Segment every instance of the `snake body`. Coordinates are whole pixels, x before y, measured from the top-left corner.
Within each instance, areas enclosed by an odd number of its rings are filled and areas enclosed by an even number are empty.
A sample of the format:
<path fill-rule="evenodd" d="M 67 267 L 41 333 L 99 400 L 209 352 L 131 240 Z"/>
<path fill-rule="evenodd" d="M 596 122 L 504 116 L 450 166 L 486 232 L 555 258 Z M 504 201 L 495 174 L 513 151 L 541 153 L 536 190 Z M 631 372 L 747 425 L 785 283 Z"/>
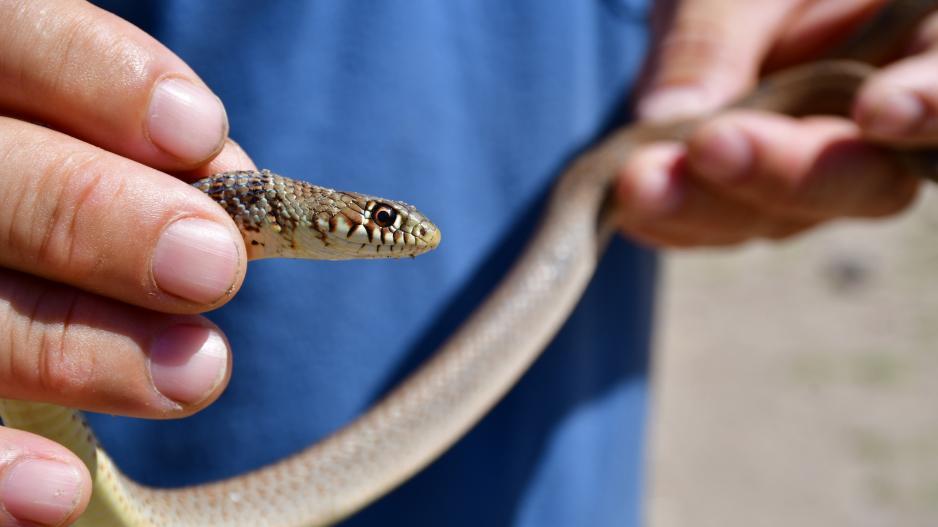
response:
<path fill-rule="evenodd" d="M 70 409 L 22 401 L 0 401 L 0 414 L 6 424 L 40 433 L 70 447 L 90 467 L 94 480 L 94 499 L 78 525 L 99 526 L 301 526 L 330 524 L 346 517 L 400 484 L 451 446 L 509 390 L 548 343 L 578 302 L 614 229 L 615 211 L 608 198 L 608 189 L 623 161 L 639 146 L 655 140 L 680 140 L 695 128 L 696 119 L 661 125 L 636 124 L 618 131 L 574 162 L 557 183 L 535 236 L 499 286 L 429 361 L 358 419 L 316 445 L 278 463 L 229 480 L 188 488 L 164 490 L 141 487 L 123 476 L 100 447 L 78 413 Z M 439 241 L 439 232 L 412 207 L 396 202 L 314 187 L 263 171 L 221 174 L 194 184 L 226 208 L 242 230 L 252 258 L 273 256 L 327 258 L 406 256 L 429 250 Z M 854 94 L 873 68 L 855 61 L 821 61 L 774 75 L 736 105 L 798 115 L 813 113 L 847 114 Z M 895 26 L 896 12 L 914 22 L 935 5 L 933 1 L 903 0 L 892 3 L 882 19 Z M 911 154 L 896 154 L 915 164 L 922 159 Z M 375 243 L 395 249 L 375 248 Z"/>

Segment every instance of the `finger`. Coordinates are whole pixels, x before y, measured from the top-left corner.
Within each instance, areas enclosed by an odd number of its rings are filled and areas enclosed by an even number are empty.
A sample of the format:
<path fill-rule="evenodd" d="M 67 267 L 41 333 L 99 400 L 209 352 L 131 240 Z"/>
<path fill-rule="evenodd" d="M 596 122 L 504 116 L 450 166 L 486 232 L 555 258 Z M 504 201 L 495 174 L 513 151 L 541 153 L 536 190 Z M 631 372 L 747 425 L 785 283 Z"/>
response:
<path fill-rule="evenodd" d="M 938 74 L 934 71 L 938 61 L 938 11 L 926 17 L 919 29 L 912 37 L 910 50 L 916 54 L 884 68 L 862 87 L 855 104 L 854 117 L 868 136 L 876 140 L 907 146 L 931 146 L 938 138 L 938 90 L 935 83 Z"/>
<path fill-rule="evenodd" d="M 773 240 L 782 240 L 802 233 L 816 226 L 816 223 L 793 222 L 784 222 L 774 225 L 773 229 L 755 235 L 748 233 L 732 231 L 704 233 L 695 229 L 686 229 L 687 225 L 680 225 L 676 223 L 669 222 L 665 224 L 649 224 L 641 226 L 631 226 L 623 228 L 623 234 L 627 237 L 640 244 L 652 248 L 686 249 L 707 247 L 712 248 L 725 248 L 735 246 L 761 238 Z"/>
<path fill-rule="evenodd" d="M 641 118 L 656 120 L 664 120 L 696 114 L 715 108 L 740 94 L 756 81 L 762 60 L 785 21 L 801 4 L 803 0 L 780 0 L 768 2 L 709 0 L 679 2 L 663 31 L 651 62 L 650 75 L 637 104 L 637 112 Z"/>
<path fill-rule="evenodd" d="M 683 144 L 657 143 L 642 148 L 632 155 L 620 172 L 616 192 L 621 212 L 620 225 L 626 234 L 646 244 L 662 247 L 723 246 L 737 244 L 756 237 L 776 238 L 794 233 L 808 226 L 807 221 L 791 220 L 758 209 L 734 197 L 725 195 L 717 188 L 688 174 Z M 665 187 L 664 195 L 671 196 L 665 201 L 656 201 L 656 195 L 647 191 L 648 187 L 656 188 Z M 642 183 L 643 179 L 658 180 L 657 184 Z"/>
<path fill-rule="evenodd" d="M 910 146 L 933 145 L 938 139 L 938 48 L 910 57 L 884 68 L 861 88 L 854 109 L 854 118 L 868 136 L 874 139 L 891 143 Z"/>
<path fill-rule="evenodd" d="M 0 112 L 28 116 L 111 151 L 159 168 L 178 170 L 202 164 L 221 150 L 228 130 L 227 118 L 221 102 L 186 64 L 158 42 L 127 22 L 84 1 L 72 0 L 51 0 L 42 2 L 0 2 Z"/>
<path fill-rule="evenodd" d="M 617 178 L 615 194 L 619 205 L 619 219 L 621 224 L 638 224 L 648 221 L 654 221 L 674 212 L 686 203 L 683 163 L 685 159 L 686 149 L 683 144 L 674 142 L 656 142 L 638 149 L 629 157 L 619 171 Z"/>
<path fill-rule="evenodd" d="M 914 198 L 919 180 L 897 158 L 862 141 L 859 130 L 849 121 L 832 118 L 816 118 L 800 120 L 768 113 L 739 111 L 713 119 L 700 128 L 689 141 L 688 160 L 689 171 L 724 194 L 738 199 L 754 208 L 792 219 L 817 220 L 840 216 L 875 217 L 894 213 L 906 207 Z"/>
<path fill-rule="evenodd" d="M 649 145 L 637 150 L 620 170 L 616 190 L 620 211 L 620 223 L 626 227 L 645 227 L 644 232 L 668 233 L 677 237 L 685 236 L 697 241 L 726 239 L 726 233 L 739 234 L 751 236 L 759 232 L 761 221 L 760 212 L 743 202 L 721 195 L 718 190 L 694 179 L 688 172 L 685 145 L 661 142 Z"/>
<path fill-rule="evenodd" d="M 938 6 L 934 12 L 926 16 L 910 39 L 908 50 L 909 54 L 920 53 L 938 47 Z"/>
<path fill-rule="evenodd" d="M 91 496 L 91 479 L 86 467 L 75 455 L 64 447 L 44 438 L 22 431 L 0 427 L 0 484 L 0 527 L 55 526 L 72 524 L 84 510 Z"/>
<path fill-rule="evenodd" d="M 866 21 L 876 14 L 888 0 L 855 0 L 848 2 L 841 0 L 815 0 L 803 3 L 801 9 L 785 23 L 776 39 L 770 54 L 766 59 L 767 69 L 773 70 L 815 58 L 827 52 L 834 46 L 841 43 L 857 30 Z"/>
<path fill-rule="evenodd" d="M 196 315 L 171 315 L 156 313 L 12 271 L 0 270 L 0 349 L 0 398 L 45 402 L 104 412 L 154 418 L 178 417 L 190 414 L 207 405 L 219 395 L 229 376 L 229 349 L 223 334 L 208 320 Z"/>
<path fill-rule="evenodd" d="M 0 266 L 17 269 L 152 309 L 176 312 L 198 312 L 223 304 L 242 283 L 246 262 L 242 235 L 224 210 L 198 190 L 172 177 L 48 129 L 0 117 L 0 245 Z"/>

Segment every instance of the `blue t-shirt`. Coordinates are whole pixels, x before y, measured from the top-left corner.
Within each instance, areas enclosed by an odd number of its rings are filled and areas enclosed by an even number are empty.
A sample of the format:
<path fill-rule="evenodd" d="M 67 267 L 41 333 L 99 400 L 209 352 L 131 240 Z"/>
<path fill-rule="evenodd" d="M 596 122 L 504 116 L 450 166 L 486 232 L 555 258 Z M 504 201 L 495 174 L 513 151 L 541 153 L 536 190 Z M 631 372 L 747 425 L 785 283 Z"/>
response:
<path fill-rule="evenodd" d="M 243 289 L 227 306 L 209 315 L 226 331 L 234 351 L 233 378 L 221 400 L 196 416 L 178 421 L 152 421 L 92 416 L 93 426 L 120 466 L 134 478 L 151 485 L 178 486 L 236 475 L 300 450 L 358 415 L 430 354 L 477 305 L 516 256 L 537 220 L 547 189 L 572 158 L 618 121 L 646 49 L 646 7 L 641 0 L 464 0 L 393 2 L 308 1 L 286 2 L 165 0 L 101 3 L 148 31 L 189 63 L 225 102 L 233 136 L 262 168 L 325 185 L 413 202 L 442 229 L 443 241 L 439 250 L 414 260 L 349 262 L 267 261 L 252 263 Z M 610 249 L 585 297 L 559 337 L 502 403 L 449 452 L 422 473 L 352 519 L 348 525 L 544 526 L 551 525 L 631 526 L 639 524 L 648 354 L 655 256 L 618 239 Z"/>

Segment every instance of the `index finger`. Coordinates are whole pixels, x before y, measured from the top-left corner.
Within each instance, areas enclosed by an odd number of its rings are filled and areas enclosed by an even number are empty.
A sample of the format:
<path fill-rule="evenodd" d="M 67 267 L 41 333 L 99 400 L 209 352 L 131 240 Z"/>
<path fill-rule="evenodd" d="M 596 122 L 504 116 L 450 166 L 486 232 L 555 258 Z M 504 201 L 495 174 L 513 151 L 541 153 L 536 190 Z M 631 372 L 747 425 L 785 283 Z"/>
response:
<path fill-rule="evenodd" d="M 243 280 L 247 259 L 242 235 L 226 212 L 202 192 L 166 174 L 53 131 L 16 120 L 0 117 L 0 265 L 154 310 L 181 313 L 202 312 L 227 301 Z"/>
<path fill-rule="evenodd" d="M 0 2 L 0 114 L 15 115 L 42 122 L 108 150 L 164 170 L 182 170 L 203 164 L 221 150 L 229 128 L 223 105 L 198 76 L 178 57 L 143 31 L 110 13 L 79 0 L 48 0 L 41 2 Z"/>
<path fill-rule="evenodd" d="M 857 97 L 853 116 L 869 137 L 895 145 L 917 147 L 938 145 L 938 11 L 925 18 L 912 40 L 912 49 L 915 54 L 884 67 L 863 86 Z"/>
<path fill-rule="evenodd" d="M 858 95 L 854 111 L 854 118 L 867 134 L 873 139 L 899 145 L 912 146 L 938 145 L 938 49 L 908 58 L 884 69 L 865 84 Z"/>

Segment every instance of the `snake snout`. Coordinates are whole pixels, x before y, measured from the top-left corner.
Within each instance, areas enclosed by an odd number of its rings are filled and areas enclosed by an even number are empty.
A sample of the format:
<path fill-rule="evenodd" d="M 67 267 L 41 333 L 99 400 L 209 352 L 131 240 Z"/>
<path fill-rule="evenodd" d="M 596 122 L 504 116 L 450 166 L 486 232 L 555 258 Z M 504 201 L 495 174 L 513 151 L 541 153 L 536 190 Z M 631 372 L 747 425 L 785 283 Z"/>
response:
<path fill-rule="evenodd" d="M 438 246 L 441 240 L 441 231 L 436 225 L 424 219 L 412 230 L 415 240 L 413 247 L 413 256 L 419 255 L 434 249 Z"/>
<path fill-rule="evenodd" d="M 441 240 L 441 230 L 431 223 L 428 222 L 428 235 L 424 239 L 428 246 L 428 250 L 435 249 L 439 244 Z"/>
<path fill-rule="evenodd" d="M 401 240 L 404 245 L 403 251 L 411 256 L 416 256 L 434 249 L 439 245 L 441 238 L 441 233 L 439 228 L 414 208 L 405 204 L 401 204 L 406 211 L 406 219 L 402 222 L 401 229 L 405 234 Z"/>

